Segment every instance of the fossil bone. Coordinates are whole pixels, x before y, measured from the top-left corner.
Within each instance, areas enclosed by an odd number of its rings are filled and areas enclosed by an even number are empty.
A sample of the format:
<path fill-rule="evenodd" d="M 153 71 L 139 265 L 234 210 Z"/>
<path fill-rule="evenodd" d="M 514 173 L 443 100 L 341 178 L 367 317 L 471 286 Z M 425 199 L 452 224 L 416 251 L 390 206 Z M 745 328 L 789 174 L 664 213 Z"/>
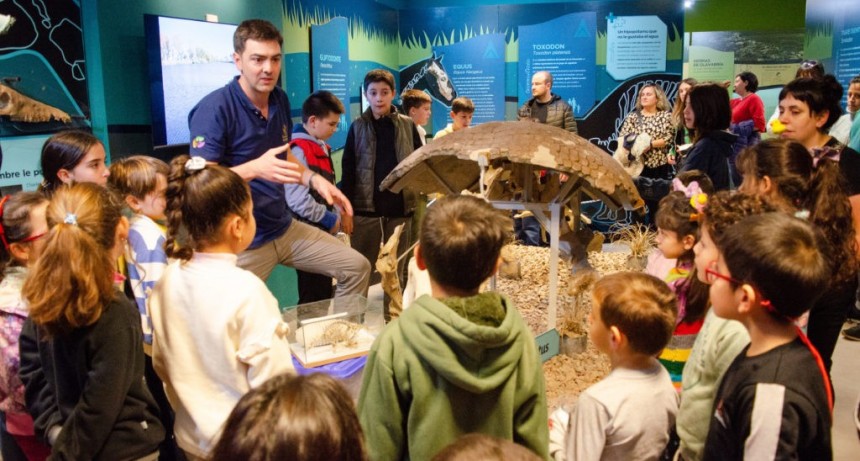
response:
<path fill-rule="evenodd" d="M 61 110 L 30 98 L 7 86 L 0 84 L 0 116 L 8 116 L 12 121 L 29 123 L 48 122 L 52 120 L 56 120 L 64 123 L 68 123 L 72 120 L 68 113 Z"/>

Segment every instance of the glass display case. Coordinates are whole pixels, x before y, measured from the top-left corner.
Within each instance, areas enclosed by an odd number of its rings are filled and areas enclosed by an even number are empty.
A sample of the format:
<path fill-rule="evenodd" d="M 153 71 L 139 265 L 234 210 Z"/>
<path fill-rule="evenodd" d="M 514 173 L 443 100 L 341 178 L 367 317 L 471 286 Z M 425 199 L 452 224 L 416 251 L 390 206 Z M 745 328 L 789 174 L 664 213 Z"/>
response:
<path fill-rule="evenodd" d="M 359 295 L 349 296 L 300 305 L 284 313 L 284 320 L 290 327 L 289 337 L 292 353 L 303 367 L 309 368 L 366 355 L 376 337 L 381 331 L 384 325 L 383 307 L 381 303 L 369 303 L 367 299 Z"/>

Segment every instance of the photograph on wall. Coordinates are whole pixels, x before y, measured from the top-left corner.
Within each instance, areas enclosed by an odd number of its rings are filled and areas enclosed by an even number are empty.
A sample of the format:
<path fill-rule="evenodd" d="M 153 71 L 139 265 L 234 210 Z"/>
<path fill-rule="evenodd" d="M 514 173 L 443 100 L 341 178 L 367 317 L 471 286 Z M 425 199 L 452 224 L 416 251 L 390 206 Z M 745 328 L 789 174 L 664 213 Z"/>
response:
<path fill-rule="evenodd" d="M 145 15 L 147 49 L 149 61 L 153 127 L 153 141 L 156 146 L 188 143 L 190 139 L 188 128 L 188 113 L 207 94 L 228 84 L 238 73 L 233 60 L 233 35 L 236 25 L 157 16 Z"/>

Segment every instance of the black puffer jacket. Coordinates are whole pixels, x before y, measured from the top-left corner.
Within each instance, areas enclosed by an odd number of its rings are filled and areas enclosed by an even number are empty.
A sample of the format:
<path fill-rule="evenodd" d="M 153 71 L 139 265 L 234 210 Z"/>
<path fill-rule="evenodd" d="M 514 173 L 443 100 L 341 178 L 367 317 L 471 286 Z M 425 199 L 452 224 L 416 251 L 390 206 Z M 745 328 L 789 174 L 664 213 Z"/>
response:
<path fill-rule="evenodd" d="M 547 118 L 545 124 L 562 128 L 573 133 L 577 134 L 577 125 L 573 113 L 572 107 L 558 95 L 551 93 L 551 99 L 547 106 Z M 530 98 L 518 111 L 518 118 L 522 120 L 532 120 L 531 116 L 534 105 L 538 104 L 535 98 Z"/>

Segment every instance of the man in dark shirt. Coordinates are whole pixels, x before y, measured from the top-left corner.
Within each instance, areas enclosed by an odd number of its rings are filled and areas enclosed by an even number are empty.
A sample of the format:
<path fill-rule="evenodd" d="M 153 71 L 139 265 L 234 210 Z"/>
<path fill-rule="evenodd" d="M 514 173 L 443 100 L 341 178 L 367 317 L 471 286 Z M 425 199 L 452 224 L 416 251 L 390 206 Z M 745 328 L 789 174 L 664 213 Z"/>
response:
<path fill-rule="evenodd" d="M 360 254 L 346 247 L 336 238 L 312 226 L 293 219 L 286 202 L 283 183 L 300 183 L 312 188 L 328 201 L 341 208 L 347 216 L 352 214 L 351 205 L 341 192 L 324 178 L 301 166 L 288 150 L 292 126 L 288 96 L 277 84 L 281 66 L 283 39 L 275 26 L 264 20 L 248 20 L 241 23 L 234 34 L 234 59 L 240 74 L 226 86 L 211 93 L 202 99 L 189 114 L 192 155 L 229 167 L 249 183 L 257 228 L 251 247 L 239 255 L 238 265 L 266 280 L 278 263 L 306 271 L 329 276 L 337 280 L 336 297 L 351 294 L 366 294 L 370 268 Z"/>

